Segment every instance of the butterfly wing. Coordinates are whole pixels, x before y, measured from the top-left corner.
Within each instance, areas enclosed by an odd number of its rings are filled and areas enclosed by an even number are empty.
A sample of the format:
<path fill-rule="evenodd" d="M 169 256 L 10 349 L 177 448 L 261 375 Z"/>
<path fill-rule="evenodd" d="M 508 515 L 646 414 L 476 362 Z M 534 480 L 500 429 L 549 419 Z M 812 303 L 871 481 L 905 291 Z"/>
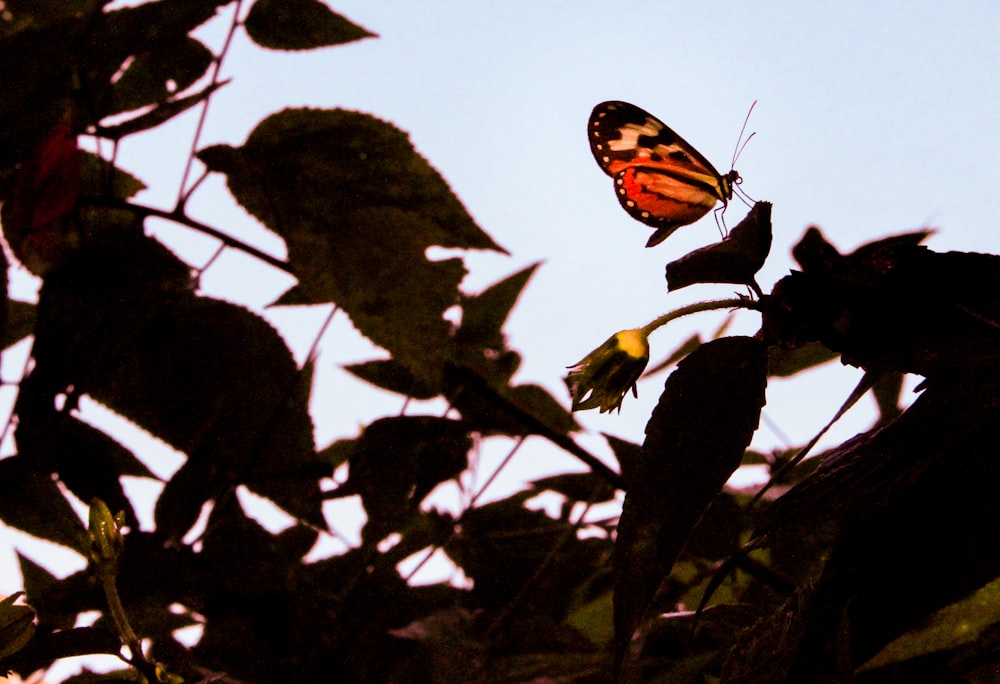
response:
<path fill-rule="evenodd" d="M 647 112 L 626 102 L 612 101 L 598 104 L 592 112 L 588 127 L 588 136 L 594 157 L 603 170 L 614 178 L 617 196 L 624 209 L 636 219 L 657 229 L 646 246 L 658 244 L 678 228 L 700 219 L 720 201 L 725 204 L 732 196 L 732 185 L 739 177 L 736 170 L 722 176 L 705 157 L 661 121 Z"/>

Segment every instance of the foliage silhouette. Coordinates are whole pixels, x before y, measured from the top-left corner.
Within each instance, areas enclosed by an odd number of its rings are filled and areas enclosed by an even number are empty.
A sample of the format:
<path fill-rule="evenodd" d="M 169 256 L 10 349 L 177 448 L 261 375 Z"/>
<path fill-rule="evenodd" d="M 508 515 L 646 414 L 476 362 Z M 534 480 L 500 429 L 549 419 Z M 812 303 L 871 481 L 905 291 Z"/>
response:
<path fill-rule="evenodd" d="M 811 228 L 792 252 L 801 267 L 765 291 L 755 279 L 771 247 L 770 204 L 759 202 L 726 239 L 667 264 L 668 290 L 714 282 L 746 285 L 752 294 L 684 307 L 629 333 L 643 340 L 673 318 L 715 308 L 742 308 L 762 317 L 757 336 L 692 337 L 649 374 L 681 362 L 668 378 L 641 445 L 608 436 L 618 467 L 609 466 L 574 441 L 580 428 L 565 404 L 539 386 L 514 384 L 522 353 L 510 347 L 502 328 L 538 265 L 530 266 L 477 293 L 462 292 L 463 256 L 429 261 L 427 247 L 506 251 L 474 221 L 439 173 L 392 123 L 350 110 L 287 109 L 261 120 L 243 145 L 194 146 L 191 160 L 224 177 L 235 200 L 289 247 L 284 262 L 186 214 L 187 201 L 202 179 L 186 182 L 174 208 L 143 207 L 132 199 L 145 185 L 107 157 L 79 151 L 79 136 L 141 145 L 141 134 L 189 110 L 212 105 L 222 61 L 238 31 L 265 49 L 293 51 L 346 45 L 375 35 L 313 0 L 256 0 L 215 50 L 190 35 L 222 9 L 234 18 L 242 4 L 233 0 L 161 0 L 113 12 L 82 0 L 50 7 L 10 1 L 0 22 L 0 123 L 0 219 L 13 256 L 44 281 L 37 304 L 2 299 L 3 345 L 34 335 L 31 367 L 21 380 L 11 425 L 18 453 L 0 460 L 0 521 L 85 554 L 91 567 L 62 579 L 22 556 L 25 597 L 0 600 L 0 667 L 26 676 L 68 655 L 121 654 L 124 669 L 107 677 L 85 672 L 71 681 L 253 682 L 810 681 L 987 680 L 998 664 L 996 616 L 1000 533 L 991 505 L 998 486 L 1000 259 L 992 255 L 931 252 L 920 245 L 928 231 L 882 239 L 843 255 Z M 142 231 L 149 216 L 177 222 L 295 276 L 298 283 L 273 306 L 327 305 L 390 355 L 347 367 L 357 378 L 409 400 L 446 399 L 447 415 L 404 414 L 382 418 L 318 451 L 308 410 L 315 353 L 299 367 L 278 333 L 258 314 L 198 292 L 198 271 Z M 746 449 L 764 406 L 767 378 L 792 375 L 837 358 L 868 371 L 880 411 L 872 430 L 792 467 L 799 449 L 765 455 Z M 425 501 L 439 485 L 457 480 L 484 439 L 504 440 L 511 460 L 532 434 L 578 458 L 585 471 L 541 478 L 505 499 L 484 504 L 471 492 L 458 515 L 434 510 Z M 104 404 L 186 455 L 155 501 L 155 529 L 141 530 L 121 477 L 155 478 L 135 453 L 74 415 L 84 397 Z M 359 545 L 314 563 L 303 560 L 329 527 L 323 502 L 358 495 L 367 516 Z M 400 562 L 441 550 L 471 581 L 469 586 L 410 586 Z M 244 487 L 292 514 L 296 524 L 272 534 L 246 515 L 237 496 Z M 760 500 L 725 483 L 741 463 L 770 465 L 775 484 Z M 903 374 L 923 376 L 922 393 L 909 408 L 899 407 Z M 557 516 L 525 506 L 538 492 L 555 492 L 565 501 Z M 617 358 L 630 385 L 649 361 L 647 353 Z M 92 504 L 88 527 L 72 511 L 66 492 Z M 204 632 L 195 647 L 183 646 L 174 632 L 197 624 Z M 621 517 L 591 512 L 626 493 Z M 325 483 L 345 463 L 350 475 L 334 489 Z M 102 615 L 91 627 L 74 626 L 87 610 Z M 630 387 L 595 389 L 621 400 Z M 959 635 L 971 623 L 981 640 Z M 204 532 L 189 534 L 204 513 Z M 460 324 L 443 316 L 458 307 Z"/>

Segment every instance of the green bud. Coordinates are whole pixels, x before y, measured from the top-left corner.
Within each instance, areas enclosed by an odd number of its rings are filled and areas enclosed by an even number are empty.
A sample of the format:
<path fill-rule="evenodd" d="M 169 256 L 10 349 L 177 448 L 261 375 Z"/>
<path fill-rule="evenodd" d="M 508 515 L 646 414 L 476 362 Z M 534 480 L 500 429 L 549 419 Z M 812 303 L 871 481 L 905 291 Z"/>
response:
<path fill-rule="evenodd" d="M 602 413 L 620 408 L 625 395 L 630 390 L 637 396 L 636 383 L 647 365 L 649 358 L 649 346 L 646 334 L 640 329 L 631 329 L 617 333 L 575 365 L 570 367 L 566 380 L 573 399 L 572 411 L 585 410 L 599 407 Z"/>
<path fill-rule="evenodd" d="M 123 541 L 120 530 L 124 523 L 124 510 L 116 516 L 112 516 L 106 504 L 98 498 L 94 498 L 91 503 L 89 515 L 88 537 L 90 545 L 88 556 L 95 566 L 113 570 L 116 566 L 123 546 Z"/>

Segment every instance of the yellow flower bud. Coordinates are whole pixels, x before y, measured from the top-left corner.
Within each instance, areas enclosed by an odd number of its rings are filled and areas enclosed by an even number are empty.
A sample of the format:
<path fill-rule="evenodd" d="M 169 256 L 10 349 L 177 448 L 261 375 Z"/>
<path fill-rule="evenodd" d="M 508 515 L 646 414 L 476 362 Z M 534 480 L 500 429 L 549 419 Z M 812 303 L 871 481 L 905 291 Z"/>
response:
<path fill-rule="evenodd" d="M 566 381 L 573 399 L 572 411 L 585 410 L 599 407 L 602 413 L 620 408 L 625 395 L 630 390 L 637 396 L 636 383 L 649 361 L 649 346 L 646 334 L 640 329 L 632 329 L 618 332 L 578 363 L 569 368 Z"/>

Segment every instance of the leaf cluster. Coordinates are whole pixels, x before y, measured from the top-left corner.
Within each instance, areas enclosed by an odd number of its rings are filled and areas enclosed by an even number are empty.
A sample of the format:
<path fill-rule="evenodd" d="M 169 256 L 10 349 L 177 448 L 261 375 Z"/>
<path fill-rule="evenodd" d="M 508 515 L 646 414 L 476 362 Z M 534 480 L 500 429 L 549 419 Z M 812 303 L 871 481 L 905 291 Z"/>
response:
<path fill-rule="evenodd" d="M 326 305 L 389 354 L 348 368 L 357 377 L 408 401 L 442 398 L 452 407 L 446 415 L 409 414 L 379 418 L 352 437 L 317 450 L 309 408 L 314 356 L 299 367 L 279 334 L 258 314 L 198 292 L 198 272 L 144 232 L 144 220 L 155 215 L 219 238 L 226 247 L 269 259 L 224 230 L 203 225 L 185 214 L 187 193 L 169 210 L 142 207 L 133 198 L 145 185 L 110 159 L 79 151 L 80 134 L 123 144 L 194 106 L 206 106 L 221 86 L 216 67 L 223 58 L 189 34 L 230 2 L 164 0 L 107 12 L 89 1 L 49 11 L 9 2 L 0 47 L 5 59 L 4 89 L 20 95 L 0 106 L 4 127 L 0 173 L 4 233 L 18 261 L 43 279 L 37 305 L 4 300 L 3 329 L 7 345 L 33 334 L 31 369 L 21 381 L 12 424 L 16 453 L 0 460 L 0 477 L 8 494 L 0 500 L 0 520 L 30 534 L 81 551 L 87 536 L 67 497 L 101 502 L 124 515 L 123 544 L 111 574 L 131 630 L 150 642 L 149 662 L 163 664 L 165 681 L 410 681 L 458 674 L 452 648 L 471 654 L 460 670 L 463 681 L 608 671 L 585 618 L 572 627 L 568 618 L 607 586 L 610 529 L 598 526 L 583 540 L 573 504 L 614 499 L 616 472 L 572 441 L 577 425 L 563 405 L 541 387 L 512 382 L 521 356 L 509 346 L 502 327 L 536 267 L 531 265 L 476 294 L 459 289 L 466 270 L 461 256 L 430 260 L 429 247 L 505 251 L 476 224 L 436 169 L 415 151 L 404 131 L 369 114 L 345 110 L 288 109 L 262 120 L 241 146 L 214 146 L 196 151 L 206 173 L 222 173 L 236 201 L 288 245 L 288 261 L 267 260 L 299 281 L 274 306 Z M 3 665 L 25 676 L 65 656 L 121 652 L 123 635 L 91 568 L 62 579 L 22 556 L 25 591 L 34 611 L 16 607 L 17 641 L 3 644 Z M 484 438 L 500 436 L 515 447 L 530 434 L 546 438 L 603 471 L 550 478 L 506 499 L 448 514 L 425 504 L 440 484 L 461 479 Z M 299 50 L 347 43 L 374 35 L 312 0 L 258 1 L 231 27 L 267 49 Z M 168 477 L 151 472 L 142 457 L 76 415 L 82 401 L 97 401 L 185 455 L 183 465 Z M 324 514 L 325 501 L 359 496 L 366 518 L 360 544 L 316 562 L 304 560 L 321 539 L 335 537 L 338 524 Z M 462 569 L 471 586 L 410 586 L 399 564 L 438 551 Z M 294 517 L 294 525 L 274 535 L 247 516 L 238 496 L 244 488 L 269 500 Z M 160 480 L 152 528 L 143 530 L 121 478 Z M 558 520 L 524 505 L 543 490 L 564 496 L 567 514 Z M 174 633 L 192 625 L 203 630 L 197 645 L 186 648 Z M 78 615 L 95 609 L 103 615 L 92 627 L 75 627 Z M 331 489 L 333 473 L 346 462 L 348 478 Z M 30 641 L 21 627 L 38 614 Z M 451 323 L 444 312 L 458 309 L 461 322 Z M 73 682 L 103 681 L 87 672 Z"/>

